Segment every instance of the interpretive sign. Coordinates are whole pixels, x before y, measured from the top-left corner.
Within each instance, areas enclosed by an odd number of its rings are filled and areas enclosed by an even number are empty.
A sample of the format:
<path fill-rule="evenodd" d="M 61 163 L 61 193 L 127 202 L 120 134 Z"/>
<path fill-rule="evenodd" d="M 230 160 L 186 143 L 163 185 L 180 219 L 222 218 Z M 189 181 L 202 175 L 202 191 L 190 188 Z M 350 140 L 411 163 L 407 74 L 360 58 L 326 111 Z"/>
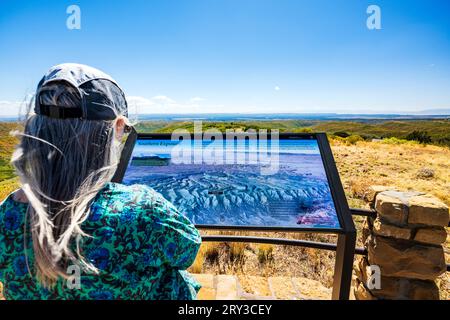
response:
<path fill-rule="evenodd" d="M 331 183 L 322 144 L 329 144 L 324 134 L 290 134 L 264 135 L 256 134 L 212 135 L 204 135 L 200 138 L 190 135 L 139 134 L 132 149 L 122 180 L 123 184 L 145 184 L 159 192 L 170 201 L 197 226 L 260 229 L 341 229 L 339 213 L 335 204 L 336 196 L 332 190 L 336 182 Z M 317 139 L 322 135 L 321 144 Z"/>

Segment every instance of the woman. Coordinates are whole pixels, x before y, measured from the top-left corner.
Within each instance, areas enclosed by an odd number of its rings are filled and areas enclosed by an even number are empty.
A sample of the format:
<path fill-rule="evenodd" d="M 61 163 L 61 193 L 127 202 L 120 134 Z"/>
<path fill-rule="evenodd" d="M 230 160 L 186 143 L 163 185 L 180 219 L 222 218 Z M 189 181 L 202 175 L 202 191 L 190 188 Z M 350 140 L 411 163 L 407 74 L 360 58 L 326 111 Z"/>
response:
<path fill-rule="evenodd" d="M 195 299 L 199 286 L 185 271 L 195 259 L 201 240 L 199 233 L 190 221 L 158 193 L 144 185 L 127 186 L 111 182 L 119 161 L 123 143 L 130 128 L 127 118 L 127 104 L 123 92 L 111 77 L 96 69 L 79 64 L 63 64 L 52 67 L 39 83 L 36 94 L 34 112 L 26 121 L 20 143 L 13 154 L 12 162 L 21 181 L 21 189 L 8 196 L 0 206 L 0 281 L 4 286 L 5 299 Z"/>

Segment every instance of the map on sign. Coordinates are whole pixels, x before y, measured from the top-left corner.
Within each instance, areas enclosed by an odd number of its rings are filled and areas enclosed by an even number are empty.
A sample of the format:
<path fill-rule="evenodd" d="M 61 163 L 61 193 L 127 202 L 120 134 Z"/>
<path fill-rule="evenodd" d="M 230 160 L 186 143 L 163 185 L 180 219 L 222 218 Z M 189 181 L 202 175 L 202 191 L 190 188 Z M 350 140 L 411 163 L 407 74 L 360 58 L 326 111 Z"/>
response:
<path fill-rule="evenodd" d="M 239 141 L 234 139 L 174 141 L 157 137 L 139 136 L 136 141 L 122 183 L 127 184 L 145 184 L 160 193 L 171 202 L 196 225 L 225 227 L 276 228 L 327 228 L 336 229 L 341 227 L 338 218 L 318 143 L 314 135 L 304 135 L 295 139 L 263 140 L 248 140 Z"/>

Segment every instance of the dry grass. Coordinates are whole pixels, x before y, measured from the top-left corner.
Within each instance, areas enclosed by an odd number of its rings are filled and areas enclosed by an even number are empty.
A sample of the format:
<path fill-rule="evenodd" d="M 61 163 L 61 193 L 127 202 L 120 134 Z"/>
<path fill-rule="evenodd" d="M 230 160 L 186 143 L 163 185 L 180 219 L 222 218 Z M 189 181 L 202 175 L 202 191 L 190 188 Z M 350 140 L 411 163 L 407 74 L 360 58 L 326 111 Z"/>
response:
<path fill-rule="evenodd" d="M 332 282 L 334 259 L 334 252 L 318 250 L 300 247 L 296 247 L 281 245 L 238 243 L 231 242 L 223 243 L 203 242 L 195 261 L 189 270 L 194 273 L 198 272 L 220 274 L 232 274 L 252 276 L 262 276 L 285 275 L 299 277 L 306 277 L 311 279 L 320 281 L 327 286 L 331 286 Z M 273 233 L 263 232 L 242 232 L 220 231 L 216 232 L 212 231 L 202 231 L 202 234 L 223 234 L 228 235 L 233 234 L 240 235 L 267 236 L 271 237 L 299 239 L 328 242 L 336 242 L 336 236 L 324 234 L 285 233 L 277 232 Z"/>
<path fill-rule="evenodd" d="M 364 193 L 371 184 L 391 186 L 404 190 L 414 190 L 426 192 L 434 195 L 450 206 L 450 149 L 429 145 L 422 145 L 414 143 L 392 144 L 380 142 L 358 142 L 353 145 L 348 145 L 337 140 L 332 140 L 332 148 L 344 188 L 349 199 L 361 200 Z M 432 176 L 422 177 L 423 173 L 433 171 Z"/>
<path fill-rule="evenodd" d="M 16 178 L 8 179 L 9 180 L 0 181 L 0 202 L 4 199 L 13 191 L 19 188 L 19 181 L 17 177 Z"/>
<path fill-rule="evenodd" d="M 257 246 L 257 248 L 258 262 L 263 265 L 267 263 L 269 263 L 273 262 L 273 256 L 274 246 L 270 244 L 261 244 Z"/>
<path fill-rule="evenodd" d="M 402 141 L 397 139 L 396 141 L 376 142 L 358 142 L 354 145 L 350 145 L 337 140 L 332 141 L 333 152 L 350 206 L 360 207 L 364 206 L 363 196 L 370 185 L 379 185 L 392 186 L 401 190 L 412 190 L 424 192 L 434 195 L 450 207 L 450 149 L 448 148 Z M 447 272 L 438 279 L 442 299 L 450 299 L 450 277 Z M 444 245 L 445 254 L 447 263 L 450 263 L 450 236 Z M 361 224 L 357 224 L 357 228 L 361 229 Z"/>
<path fill-rule="evenodd" d="M 207 242 L 202 244 L 197 255 L 195 260 L 193 264 L 191 265 L 190 270 L 193 273 L 202 273 L 203 271 L 203 267 L 206 261 L 207 262 L 213 263 L 218 259 L 219 255 L 219 247 L 217 243 Z"/>

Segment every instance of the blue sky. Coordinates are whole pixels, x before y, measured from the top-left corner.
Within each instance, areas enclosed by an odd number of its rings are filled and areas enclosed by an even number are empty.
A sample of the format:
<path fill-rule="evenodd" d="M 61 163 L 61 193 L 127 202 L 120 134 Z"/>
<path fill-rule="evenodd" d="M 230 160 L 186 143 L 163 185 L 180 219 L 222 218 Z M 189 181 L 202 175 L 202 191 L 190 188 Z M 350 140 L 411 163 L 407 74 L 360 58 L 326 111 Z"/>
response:
<path fill-rule="evenodd" d="M 18 103 L 33 92 L 40 78 L 50 66 L 64 62 L 76 62 L 92 65 L 112 75 L 124 89 L 133 107 L 142 113 L 231 112 L 341 112 L 361 113 L 401 112 L 450 107 L 450 2 L 445 0 L 395 1 L 365 0 L 237 0 L 67 1 L 1 0 L 0 8 L 0 115 L 14 113 Z M 66 8 L 73 3 L 81 8 L 81 30 L 69 30 L 66 26 Z M 367 8 L 372 3 L 381 8 L 381 30 L 369 30 L 366 26 Z"/>

